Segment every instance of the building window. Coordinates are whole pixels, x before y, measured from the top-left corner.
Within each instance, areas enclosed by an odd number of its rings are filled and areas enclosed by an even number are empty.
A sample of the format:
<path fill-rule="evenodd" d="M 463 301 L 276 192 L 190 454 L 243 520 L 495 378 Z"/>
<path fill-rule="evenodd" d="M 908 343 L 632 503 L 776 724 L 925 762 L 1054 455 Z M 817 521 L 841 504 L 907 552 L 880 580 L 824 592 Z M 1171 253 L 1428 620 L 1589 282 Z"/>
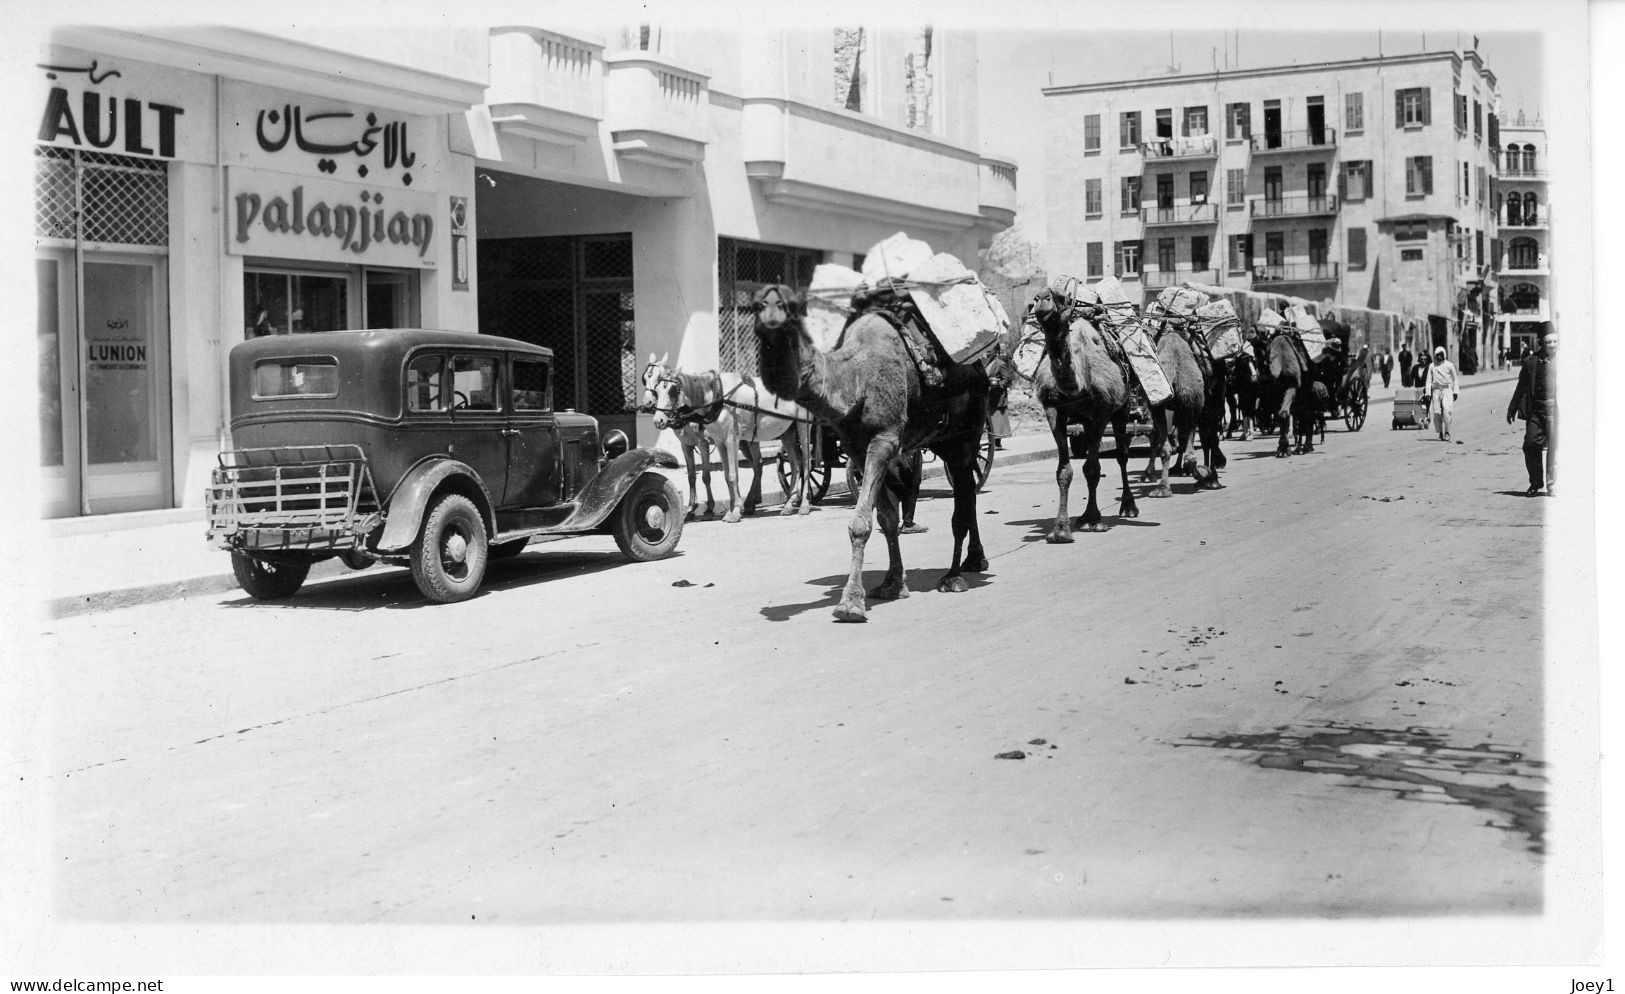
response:
<path fill-rule="evenodd" d="M 1103 242 L 1088 242 L 1086 246 L 1086 277 L 1091 278 L 1101 278 L 1103 274 Z"/>
<path fill-rule="evenodd" d="M 1433 192 L 1431 156 L 1406 157 L 1406 196 L 1417 197 L 1429 195 Z"/>
<path fill-rule="evenodd" d="M 1176 267 L 1176 240 L 1172 238 L 1159 238 L 1157 247 L 1158 255 L 1158 268 L 1160 272 L 1172 274 Z"/>
<path fill-rule="evenodd" d="M 1141 177 L 1137 175 L 1121 177 L 1121 212 L 1126 213 L 1137 213 L 1140 208 L 1141 194 Z"/>
<path fill-rule="evenodd" d="M 1400 251 L 1400 260 L 1403 262 L 1420 262 L 1424 260 L 1424 248 L 1416 247 L 1418 248 L 1405 248 Z"/>
<path fill-rule="evenodd" d="M 1116 253 L 1117 273 L 1122 276 L 1138 276 L 1140 272 L 1141 260 L 1141 242 L 1137 240 L 1117 242 L 1116 247 Z"/>
<path fill-rule="evenodd" d="M 1086 154 L 1098 154 L 1101 146 L 1100 123 L 1100 115 L 1096 114 L 1085 115 L 1084 140 L 1084 149 Z"/>
<path fill-rule="evenodd" d="M 1475 232 L 1475 266 L 1482 267 L 1484 263 L 1484 232 L 1480 230 Z"/>
<path fill-rule="evenodd" d="M 1347 265 L 1350 270 L 1363 270 L 1366 266 L 1366 230 L 1362 227 L 1348 228 L 1347 235 L 1348 246 L 1347 255 Z"/>
<path fill-rule="evenodd" d="M 1174 206 L 1174 175 L 1170 173 L 1156 174 L 1156 200 L 1157 206 L 1160 210 L 1171 211 Z"/>
<path fill-rule="evenodd" d="M 1483 124 L 1483 118 L 1482 103 L 1477 100 L 1473 100 L 1473 128 L 1475 141 L 1482 140 Z"/>
<path fill-rule="evenodd" d="M 1137 112 L 1121 112 L 1120 117 L 1120 148 L 1127 150 L 1137 148 L 1141 140 L 1141 114 Z"/>
<path fill-rule="evenodd" d="M 1360 160 L 1343 162 L 1343 188 L 1339 194 L 1344 200 L 1359 201 L 1366 199 L 1371 194 L 1371 160 Z"/>
<path fill-rule="evenodd" d="M 1189 183 L 1189 189 L 1190 201 L 1192 205 L 1207 204 L 1209 190 L 1208 185 L 1208 173 L 1204 170 L 1190 172 Z"/>
<path fill-rule="evenodd" d="M 1430 87 L 1401 89 L 1395 92 L 1396 103 L 1395 108 L 1396 126 L 1401 128 L 1426 126 L 1431 124 L 1431 110 Z"/>
<path fill-rule="evenodd" d="M 1534 239 L 1526 237 L 1520 237 L 1511 240 L 1508 248 L 1510 268 L 1516 270 L 1533 270 L 1539 268 L 1539 245 Z"/>
<path fill-rule="evenodd" d="M 1536 150 L 1534 144 L 1525 144 L 1523 147 L 1522 164 L 1522 168 L 1525 173 L 1532 176 L 1536 171 Z"/>
<path fill-rule="evenodd" d="M 1186 137 L 1203 136 L 1209 134 L 1208 123 L 1208 108 L 1204 106 L 1184 108 L 1182 135 Z"/>
<path fill-rule="evenodd" d="M 1227 169 L 1226 203 L 1231 206 L 1245 206 L 1245 183 L 1246 169 Z"/>
<path fill-rule="evenodd" d="M 836 105 L 850 111 L 862 112 L 864 75 L 862 60 L 864 45 L 864 28 L 835 28 L 834 33 L 834 84 Z"/>
<path fill-rule="evenodd" d="M 1428 236 L 1428 227 L 1425 221 L 1414 222 L 1404 221 L 1395 224 L 1392 237 L 1396 242 L 1405 241 L 1425 241 Z"/>
<path fill-rule="evenodd" d="M 1463 94 L 1455 94 L 1455 124 L 1458 135 L 1464 137 L 1468 131 L 1469 113 L 1468 97 Z"/>
<path fill-rule="evenodd" d="M 1095 178 L 1085 180 L 1085 211 L 1087 217 L 1099 217 L 1102 212 L 1102 180 Z"/>
<path fill-rule="evenodd" d="M 1230 235 L 1229 244 L 1229 268 L 1231 272 L 1243 272 L 1250 271 L 1252 267 L 1252 236 L 1247 234 Z"/>
<path fill-rule="evenodd" d="M 1155 138 L 1173 138 L 1172 109 L 1157 109 L 1155 123 L 1156 131 Z"/>
<path fill-rule="evenodd" d="M 1537 223 L 1537 198 L 1535 193 L 1531 191 L 1523 194 L 1522 200 L 1521 223 L 1525 225 L 1532 225 Z M 1510 203 L 1512 198 L 1508 198 Z"/>
<path fill-rule="evenodd" d="M 1363 93 L 1347 93 L 1345 97 L 1345 113 L 1344 124 L 1345 134 L 1359 133 L 1363 131 Z"/>
<path fill-rule="evenodd" d="M 1192 236 L 1191 241 L 1191 267 L 1193 271 L 1198 273 L 1208 270 L 1210 263 L 1210 240 L 1208 236 Z"/>
<path fill-rule="evenodd" d="M 1463 161 L 1462 166 L 1462 186 L 1461 195 L 1464 201 L 1470 199 L 1471 195 L 1471 168 L 1469 163 Z"/>
<path fill-rule="evenodd" d="M 1329 251 L 1329 238 L 1327 229 L 1309 229 L 1308 234 L 1308 251 L 1311 275 L 1316 278 L 1325 278 L 1329 275 L 1328 271 Z"/>
<path fill-rule="evenodd" d="M 1244 140 L 1250 137 L 1250 103 L 1230 103 L 1226 109 L 1226 138 L 1232 140 Z"/>

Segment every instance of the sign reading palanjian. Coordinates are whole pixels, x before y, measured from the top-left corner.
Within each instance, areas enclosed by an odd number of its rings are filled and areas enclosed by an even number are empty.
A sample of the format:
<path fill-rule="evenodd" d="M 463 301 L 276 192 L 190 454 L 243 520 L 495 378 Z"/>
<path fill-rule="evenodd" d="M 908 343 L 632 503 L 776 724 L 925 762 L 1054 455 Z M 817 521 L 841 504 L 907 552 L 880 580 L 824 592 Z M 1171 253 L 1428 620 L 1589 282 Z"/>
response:
<path fill-rule="evenodd" d="M 254 169 L 230 168 L 228 174 L 227 247 L 232 254 L 423 268 L 436 266 L 435 215 L 439 197 L 427 192 L 378 188 Z"/>

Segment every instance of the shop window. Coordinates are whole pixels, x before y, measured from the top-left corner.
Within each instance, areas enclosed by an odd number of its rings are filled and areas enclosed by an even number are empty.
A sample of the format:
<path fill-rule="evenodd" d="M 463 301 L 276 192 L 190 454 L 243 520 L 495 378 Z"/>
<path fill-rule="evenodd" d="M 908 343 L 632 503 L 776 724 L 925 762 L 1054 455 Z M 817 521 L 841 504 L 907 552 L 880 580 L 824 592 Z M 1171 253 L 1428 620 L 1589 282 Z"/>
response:
<path fill-rule="evenodd" d="M 341 330 L 349 327 L 348 310 L 349 276 L 341 273 L 330 274 L 271 272 L 247 270 L 244 277 L 245 335 L 249 338 L 275 334 Z"/>

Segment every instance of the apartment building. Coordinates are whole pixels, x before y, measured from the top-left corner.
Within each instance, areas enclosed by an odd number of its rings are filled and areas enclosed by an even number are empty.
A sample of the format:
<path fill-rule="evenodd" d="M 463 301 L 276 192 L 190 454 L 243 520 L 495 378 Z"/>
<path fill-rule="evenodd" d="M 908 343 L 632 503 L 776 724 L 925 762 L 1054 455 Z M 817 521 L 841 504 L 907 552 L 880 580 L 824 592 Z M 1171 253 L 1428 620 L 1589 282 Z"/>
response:
<path fill-rule="evenodd" d="M 1554 320 L 1551 259 L 1552 209 L 1548 195 L 1547 148 L 1545 128 L 1538 117 L 1530 124 L 1520 112 L 1514 122 L 1501 126 L 1502 146 L 1496 204 L 1500 234 L 1498 249 L 1498 300 L 1495 345 L 1509 348 L 1514 356 L 1521 355 L 1523 347 L 1537 348 L 1543 325 Z"/>
<path fill-rule="evenodd" d="M 1189 280 L 1428 318 L 1431 342 L 1458 354 L 1464 302 L 1492 260 L 1497 217 L 1492 196 L 1499 111 L 1495 77 L 1474 51 L 1416 54 L 1046 88 L 1048 269 L 1096 280 L 1110 273 L 1139 286 L 1148 300 L 1165 286 Z M 1398 350 L 1400 341 L 1370 343 Z"/>
<path fill-rule="evenodd" d="M 978 150 L 975 37 L 931 28 L 692 31 L 645 25 L 590 30 L 532 23 L 491 28 L 346 30 L 64 26 L 42 41 L 37 62 L 36 220 L 41 479 L 49 517 L 199 506 L 217 451 L 230 445 L 225 359 L 233 344 L 263 334 L 414 325 L 506 335 L 554 348 L 554 405 L 584 411 L 648 444 L 676 445 L 635 412 L 642 359 L 668 353 L 683 368 L 755 371 L 756 345 L 746 305 L 755 288 L 774 281 L 805 286 L 818 262 L 858 263 L 868 247 L 900 230 L 973 263 L 978 249 L 1015 219 L 1015 163 Z"/>

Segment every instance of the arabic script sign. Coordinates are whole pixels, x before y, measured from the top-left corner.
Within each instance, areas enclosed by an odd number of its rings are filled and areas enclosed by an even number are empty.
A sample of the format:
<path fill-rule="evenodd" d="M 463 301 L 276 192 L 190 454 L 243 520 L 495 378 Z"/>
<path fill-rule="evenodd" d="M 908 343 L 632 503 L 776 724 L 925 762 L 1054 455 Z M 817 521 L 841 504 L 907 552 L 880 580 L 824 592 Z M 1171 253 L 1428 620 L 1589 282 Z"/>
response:
<path fill-rule="evenodd" d="M 227 247 L 234 254 L 373 265 L 425 268 L 436 266 L 437 196 L 429 192 L 355 184 L 241 167 L 228 168 Z"/>
<path fill-rule="evenodd" d="M 434 119 L 239 83 L 226 84 L 227 163 L 268 167 L 281 171 L 404 188 L 437 185 L 442 162 L 435 149 L 440 137 Z"/>

